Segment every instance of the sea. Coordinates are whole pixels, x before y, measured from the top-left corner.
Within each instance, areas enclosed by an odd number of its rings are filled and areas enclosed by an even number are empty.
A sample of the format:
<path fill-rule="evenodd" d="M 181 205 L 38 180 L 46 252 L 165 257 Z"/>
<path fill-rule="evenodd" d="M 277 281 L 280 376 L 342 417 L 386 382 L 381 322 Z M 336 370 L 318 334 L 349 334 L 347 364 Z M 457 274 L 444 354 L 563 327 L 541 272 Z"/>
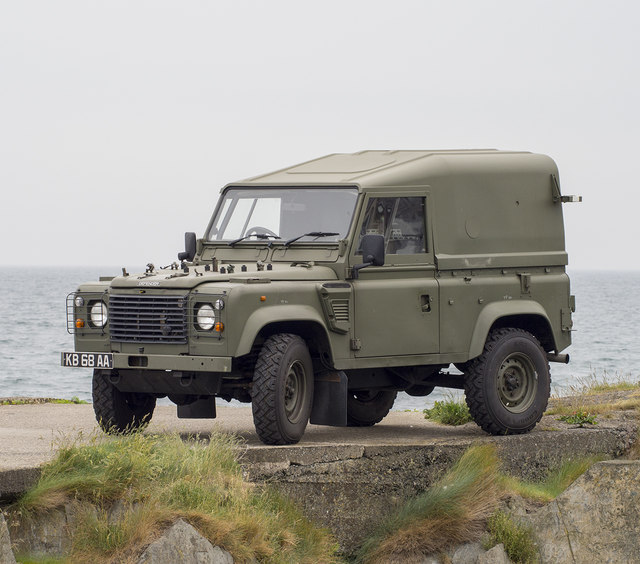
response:
<path fill-rule="evenodd" d="M 99 275 L 116 275 L 121 269 L 112 267 L 2 267 L 0 274 L 0 397 L 50 397 L 91 401 L 91 369 L 61 368 L 60 352 L 73 350 L 73 338 L 66 328 L 66 297 L 82 282 L 98 279 Z M 568 365 L 551 363 L 552 395 L 564 395 L 579 387 L 584 382 L 595 379 L 640 381 L 640 271 L 569 271 L 572 293 L 576 295 L 577 310 L 574 316 L 573 344 L 567 351 L 571 359 Z M 432 406 L 435 401 L 451 395 L 452 391 L 438 388 L 427 397 L 413 397 L 400 392 L 394 406 L 395 410 L 422 409 Z M 230 405 L 244 405 L 233 401 Z"/>

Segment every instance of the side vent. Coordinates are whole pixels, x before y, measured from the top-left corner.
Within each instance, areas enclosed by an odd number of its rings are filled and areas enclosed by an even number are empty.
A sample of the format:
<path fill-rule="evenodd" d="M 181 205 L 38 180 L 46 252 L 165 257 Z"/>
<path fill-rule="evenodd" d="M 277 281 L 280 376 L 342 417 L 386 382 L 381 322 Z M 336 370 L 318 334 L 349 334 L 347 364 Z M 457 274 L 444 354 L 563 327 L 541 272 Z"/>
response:
<path fill-rule="evenodd" d="M 334 318 L 336 322 L 340 322 L 349 323 L 349 299 L 332 299 L 331 302 L 331 307 L 333 312 Z"/>
<path fill-rule="evenodd" d="M 347 334 L 350 330 L 350 313 L 352 289 L 350 283 L 340 282 L 318 284 L 317 289 L 325 318 L 329 329 L 334 332 L 342 334 Z"/>

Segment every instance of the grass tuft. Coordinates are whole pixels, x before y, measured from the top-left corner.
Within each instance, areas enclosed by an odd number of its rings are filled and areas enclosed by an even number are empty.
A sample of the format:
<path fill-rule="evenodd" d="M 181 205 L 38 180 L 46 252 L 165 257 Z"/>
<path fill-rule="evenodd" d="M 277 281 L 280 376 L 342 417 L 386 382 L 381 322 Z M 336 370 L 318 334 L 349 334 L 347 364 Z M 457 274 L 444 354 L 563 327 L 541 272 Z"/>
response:
<path fill-rule="evenodd" d="M 485 550 L 502 543 L 506 553 L 514 564 L 531 564 L 539 561 L 539 553 L 538 548 L 534 539 L 533 531 L 531 528 L 514 521 L 509 515 L 502 511 L 497 511 L 487 522 L 489 537 L 484 545 Z"/>
<path fill-rule="evenodd" d="M 501 477 L 501 481 L 505 489 L 520 496 L 534 501 L 546 503 L 553 500 L 564 491 L 580 476 L 596 462 L 603 459 L 602 457 L 594 456 L 584 457 L 564 461 L 560 466 L 550 471 L 543 481 L 536 482 L 524 481 L 508 476 Z"/>
<path fill-rule="evenodd" d="M 603 393 L 618 391 L 627 391 L 640 389 L 640 382 L 633 380 L 630 375 L 625 376 L 618 374 L 611 376 L 606 371 L 599 377 L 593 372 L 585 377 L 576 377 L 577 384 L 570 387 L 572 394 L 577 395 L 595 395 Z"/>
<path fill-rule="evenodd" d="M 550 415 L 570 416 L 576 411 L 583 411 L 593 416 L 600 415 L 610 418 L 613 411 L 636 411 L 636 416 L 640 418 L 640 382 L 632 379 L 631 375 L 624 376 L 617 374 L 613 376 L 605 372 L 599 377 L 593 372 L 586 377 L 579 377 L 575 378 L 576 383 L 568 388 L 569 394 L 559 399 L 555 394 L 551 402 L 551 406 L 545 414 Z"/>
<path fill-rule="evenodd" d="M 558 403 L 545 412 L 548 415 L 553 415 L 570 416 L 577 411 L 589 412 L 588 414 L 594 416 L 601 415 L 605 417 L 615 411 L 636 411 L 638 416 L 640 416 L 640 392 L 634 392 L 629 397 L 620 400 L 603 403 L 591 403 L 587 404 L 578 396 L 575 398 L 569 398 L 569 401 Z"/>
<path fill-rule="evenodd" d="M 179 517 L 188 521 L 213 543 L 230 552 L 236 561 L 285 562 L 334 562 L 337 546 L 326 530 L 317 528 L 307 521 L 293 504 L 271 491 L 243 481 L 241 469 L 236 459 L 237 440 L 226 434 L 214 433 L 206 440 L 199 437 L 187 444 L 178 436 L 156 436 L 138 433 L 125 436 L 93 438 L 88 445 L 68 444 L 62 446 L 54 460 L 44 466 L 39 482 L 19 500 L 16 509 L 27 515 L 72 503 L 77 517 L 73 521 L 71 561 L 118 562 L 131 560 Z"/>
<path fill-rule="evenodd" d="M 425 418 L 442 424 L 455 426 L 464 424 L 473 421 L 467 405 L 464 400 L 460 400 L 451 396 L 442 401 L 435 401 L 433 408 L 423 410 Z"/>
<path fill-rule="evenodd" d="M 444 550 L 448 547 L 480 537 L 484 529 L 486 520 L 496 509 L 503 494 L 498 481 L 498 460 L 495 447 L 490 444 L 470 448 L 444 477 L 421 495 L 411 500 L 396 513 L 381 524 L 376 533 L 364 543 L 358 557 L 358 562 L 368 563 L 417 562 L 425 555 Z"/>
<path fill-rule="evenodd" d="M 501 500 L 507 492 L 538 502 L 548 502 L 556 497 L 600 458 L 588 457 L 566 461 L 556 469 L 550 472 L 543 482 L 526 482 L 501 474 L 494 444 L 471 447 L 444 477 L 419 496 L 411 500 L 381 524 L 375 533 L 365 541 L 357 557 L 357 562 L 370 564 L 423 562 L 425 555 L 440 553 L 455 545 L 476 540 L 488 528 L 493 540 L 491 546 L 502 542 L 508 555 L 515 562 L 534 562 L 537 554 L 531 531 L 514 523 L 506 516 L 496 512 Z"/>

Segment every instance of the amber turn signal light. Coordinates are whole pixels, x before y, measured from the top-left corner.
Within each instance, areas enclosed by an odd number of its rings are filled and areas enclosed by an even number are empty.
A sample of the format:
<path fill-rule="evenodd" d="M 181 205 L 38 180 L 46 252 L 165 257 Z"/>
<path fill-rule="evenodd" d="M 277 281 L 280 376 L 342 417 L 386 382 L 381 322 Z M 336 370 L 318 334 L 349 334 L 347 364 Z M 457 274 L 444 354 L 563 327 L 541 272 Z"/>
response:
<path fill-rule="evenodd" d="M 79 318 L 79 319 L 76 320 L 75 324 L 76 328 L 84 328 L 85 325 L 84 320 Z"/>
<path fill-rule="evenodd" d="M 216 322 L 214 326 L 215 331 L 220 332 L 221 332 L 224 330 L 224 326 L 222 322 Z"/>

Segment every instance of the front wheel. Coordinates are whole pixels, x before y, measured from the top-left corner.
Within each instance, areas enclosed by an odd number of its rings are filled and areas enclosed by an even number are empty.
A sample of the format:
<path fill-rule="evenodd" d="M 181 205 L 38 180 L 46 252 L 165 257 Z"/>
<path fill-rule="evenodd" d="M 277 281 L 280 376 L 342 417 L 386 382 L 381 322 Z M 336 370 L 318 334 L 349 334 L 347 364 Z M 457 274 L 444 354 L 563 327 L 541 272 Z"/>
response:
<path fill-rule="evenodd" d="M 526 433 L 535 427 L 545 411 L 550 393 L 550 372 L 545 353 L 538 341 L 533 335 L 523 330 L 514 328 L 502 328 L 489 333 L 482 355 L 465 365 L 465 394 L 468 407 L 475 422 L 486 432 L 495 435 Z"/>
<path fill-rule="evenodd" d="M 130 392 L 121 392 L 114 386 L 110 379 L 111 372 L 104 370 L 94 370 L 92 390 L 93 394 L 93 406 L 97 422 L 106 433 L 115 434 L 132 432 L 147 425 L 151 419 L 156 403 L 156 398 L 149 394 Z"/>
<path fill-rule="evenodd" d="M 313 366 L 307 346 L 302 338 L 293 334 L 276 334 L 266 340 L 260 352 L 256 363 L 251 394 L 253 418 L 257 434 L 263 443 L 273 445 L 293 444 L 298 442 L 304 433 L 311 413 L 313 394 Z"/>
<path fill-rule="evenodd" d="M 397 391 L 384 391 L 363 390 L 359 391 L 349 392 L 347 399 L 347 422 L 348 426 L 371 426 L 381 421 L 389 412 L 393 405 L 397 395 Z"/>

